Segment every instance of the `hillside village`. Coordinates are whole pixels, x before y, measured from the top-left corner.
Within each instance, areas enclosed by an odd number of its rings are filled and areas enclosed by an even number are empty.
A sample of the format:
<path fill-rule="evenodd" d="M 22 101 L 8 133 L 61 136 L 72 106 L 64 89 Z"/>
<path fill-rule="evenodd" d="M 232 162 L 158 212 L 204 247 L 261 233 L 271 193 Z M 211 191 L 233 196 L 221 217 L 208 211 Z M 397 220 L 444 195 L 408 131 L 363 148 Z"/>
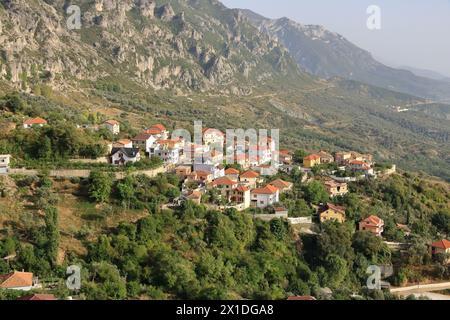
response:
<path fill-rule="evenodd" d="M 109 155 L 101 160 L 114 167 L 126 168 L 145 159 L 160 159 L 164 174 L 175 175 L 181 183 L 179 195 L 167 203 L 162 204 L 162 208 L 177 208 L 188 202 L 215 210 L 225 211 L 231 209 L 244 214 L 249 214 L 255 219 L 268 222 L 279 219 L 287 220 L 299 233 L 312 234 L 319 234 L 322 225 L 331 222 L 344 223 L 348 220 L 346 207 L 341 200 L 352 192 L 351 184 L 359 181 L 383 179 L 396 173 L 396 165 L 378 165 L 371 154 L 363 154 L 353 151 L 343 151 L 331 152 L 322 150 L 312 154 L 294 152 L 286 149 L 279 150 L 275 142 L 270 138 L 255 146 L 250 146 L 248 141 L 241 147 L 245 152 L 240 156 L 235 156 L 233 164 L 227 164 L 224 154 L 218 151 L 232 147 L 237 149 L 236 143 L 228 145 L 223 131 L 208 128 L 203 130 L 203 144 L 198 145 L 184 139 L 171 137 L 171 133 L 163 124 L 155 124 L 134 136 L 122 135 L 120 128 L 120 121 L 108 120 L 95 128 L 77 127 L 82 130 L 104 128 L 112 134 L 115 140 L 105 146 Z M 28 291 L 42 288 L 37 277 L 30 273 L 13 272 L 8 274 L 0 275 L 0 288 Z M 313 211 L 300 212 L 292 202 L 295 183 L 300 183 L 318 194 L 325 192 L 324 196 L 317 201 L 311 200 Z M 362 217 L 354 226 L 355 231 L 368 232 L 383 240 L 385 221 L 373 214 Z M 432 256 L 450 253 L 449 240 L 438 238 L 436 242 L 427 244 Z M 7 175 L 23 169 L 12 167 L 12 155 L 0 155 L 0 174 Z M 22 130 L 33 130 L 47 126 L 48 122 L 40 117 L 24 121 Z M 40 294 L 24 296 L 29 299 L 53 300 L 55 296 Z M 394 251 L 397 247 L 407 248 L 407 243 L 384 242 Z M 397 228 L 405 232 L 411 232 L 407 226 L 398 224 Z M 252 149 L 257 153 L 253 158 L 248 153 Z M 91 159 L 92 163 L 98 163 L 99 159 Z"/>

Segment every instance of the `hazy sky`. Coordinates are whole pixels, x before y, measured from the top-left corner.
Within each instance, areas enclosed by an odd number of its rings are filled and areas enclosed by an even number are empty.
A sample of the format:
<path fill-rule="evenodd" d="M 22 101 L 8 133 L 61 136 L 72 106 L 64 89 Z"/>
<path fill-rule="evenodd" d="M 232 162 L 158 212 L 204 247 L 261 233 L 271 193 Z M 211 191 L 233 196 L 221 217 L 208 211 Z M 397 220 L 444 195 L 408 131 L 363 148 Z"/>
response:
<path fill-rule="evenodd" d="M 305 24 L 319 24 L 334 32 L 338 32 L 357 45 L 369 51 L 380 61 L 395 66 L 400 66 L 404 65 L 437 71 L 450 77 L 450 0 L 223 0 L 222 2 L 229 7 L 248 8 L 267 17 L 274 18 L 287 17 Z M 381 9 L 381 30 L 369 30 L 365 24 L 369 16 L 366 12 L 369 5 L 378 5 Z"/>

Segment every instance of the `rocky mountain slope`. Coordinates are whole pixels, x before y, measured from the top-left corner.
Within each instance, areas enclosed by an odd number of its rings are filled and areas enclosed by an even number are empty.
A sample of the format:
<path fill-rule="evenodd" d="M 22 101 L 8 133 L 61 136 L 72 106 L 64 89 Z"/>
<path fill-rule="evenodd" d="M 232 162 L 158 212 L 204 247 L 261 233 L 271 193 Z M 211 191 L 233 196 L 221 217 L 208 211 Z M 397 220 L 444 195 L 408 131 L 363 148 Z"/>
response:
<path fill-rule="evenodd" d="M 226 8 L 220 2 L 213 0 L 178 0 L 164 1 L 142 0 L 107 0 L 81 1 L 81 20 L 82 26 L 80 30 L 69 30 L 65 24 L 71 15 L 65 14 L 70 2 L 63 0 L 1 0 L 0 5 L 1 24 L 0 29 L 0 76 L 30 91 L 35 83 L 46 82 L 55 87 L 63 88 L 71 84 L 78 87 L 78 80 L 96 81 L 104 77 L 117 76 L 124 80 L 133 81 L 144 87 L 156 89 L 175 89 L 181 91 L 196 90 L 200 91 L 215 90 L 231 92 L 235 94 L 248 94 L 252 89 L 252 85 L 292 78 L 310 80 L 306 75 L 300 73 L 295 63 L 284 48 L 265 34 L 259 32 L 237 12 Z"/>
<path fill-rule="evenodd" d="M 410 71 L 391 68 L 375 60 L 370 53 L 356 46 L 341 35 L 327 30 L 323 26 L 313 25 L 304 25 L 286 18 L 271 20 L 248 10 L 238 10 L 248 17 L 252 23 L 262 31 L 277 39 L 286 47 L 302 69 L 310 73 L 327 79 L 337 76 L 347 79 L 354 80 L 396 91 L 435 100 L 446 100 L 450 98 L 450 82 L 418 76 Z"/>

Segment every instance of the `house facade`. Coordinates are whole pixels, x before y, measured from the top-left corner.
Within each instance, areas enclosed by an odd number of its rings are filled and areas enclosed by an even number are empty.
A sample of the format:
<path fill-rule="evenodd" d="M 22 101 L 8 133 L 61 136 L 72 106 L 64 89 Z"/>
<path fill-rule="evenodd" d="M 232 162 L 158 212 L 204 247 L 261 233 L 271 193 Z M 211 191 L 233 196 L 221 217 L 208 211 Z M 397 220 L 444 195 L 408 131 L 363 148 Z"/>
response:
<path fill-rule="evenodd" d="M 359 230 L 362 231 L 367 231 L 372 233 L 376 235 L 377 236 L 381 237 L 382 234 L 384 230 L 384 221 L 378 217 L 373 215 L 372 215 L 367 218 L 359 222 Z"/>
<path fill-rule="evenodd" d="M 345 208 L 343 207 L 328 203 L 325 207 L 321 209 L 319 214 L 321 223 L 325 223 L 327 221 L 336 221 L 340 223 L 344 223 L 346 219 Z"/>
<path fill-rule="evenodd" d="M 293 190 L 293 183 L 285 181 L 281 179 L 278 179 L 274 181 L 269 184 L 279 189 L 280 191 L 280 193 L 285 193 Z"/>
<path fill-rule="evenodd" d="M 28 291 L 40 288 L 37 278 L 33 278 L 33 273 L 25 272 L 16 272 L 16 271 L 8 274 L 0 275 L 0 289 L 8 289 L 13 290 Z"/>
<path fill-rule="evenodd" d="M 344 196 L 345 195 L 349 192 L 347 183 L 336 182 L 336 181 L 331 180 L 325 182 L 325 187 L 330 197 Z"/>
<path fill-rule="evenodd" d="M 45 119 L 38 117 L 37 118 L 29 119 L 23 122 L 23 128 L 27 129 L 35 127 L 42 127 L 46 125 L 47 125 L 47 121 Z"/>
<path fill-rule="evenodd" d="M 148 154 L 150 156 L 152 156 L 151 152 L 154 145 L 157 140 L 156 136 L 145 133 L 141 133 L 132 139 L 132 143 L 134 148 L 138 148 L 142 150 Z"/>
<path fill-rule="evenodd" d="M 242 205 L 241 209 L 244 210 L 249 208 L 251 204 L 251 193 L 250 188 L 241 185 L 236 188 L 232 190 L 231 194 L 230 201 L 240 205 Z"/>
<path fill-rule="evenodd" d="M 260 182 L 260 174 L 254 171 L 247 171 L 243 173 L 242 173 L 239 178 L 241 183 L 251 188 L 255 189 Z"/>
<path fill-rule="evenodd" d="M 6 174 L 8 173 L 11 159 L 11 155 L 0 155 L 0 174 Z"/>
<path fill-rule="evenodd" d="M 444 240 L 437 241 L 431 244 L 431 249 L 433 257 L 434 256 L 440 254 L 446 254 L 448 259 L 447 260 L 447 264 L 450 264 L 450 241 L 443 239 Z"/>
<path fill-rule="evenodd" d="M 134 163 L 140 161 L 140 157 L 141 158 L 139 149 L 133 148 L 113 148 L 111 154 L 111 163 L 114 165 L 125 165 L 129 163 Z"/>
<path fill-rule="evenodd" d="M 303 166 L 307 168 L 312 168 L 316 166 L 321 164 L 321 158 L 320 156 L 316 154 L 313 154 L 308 156 L 303 159 Z"/>
<path fill-rule="evenodd" d="M 220 191 L 223 198 L 225 198 L 228 202 L 231 201 L 231 196 L 234 189 L 238 188 L 239 185 L 237 181 L 234 181 L 227 177 L 222 177 L 217 179 L 212 182 L 212 186 Z"/>
<path fill-rule="evenodd" d="M 118 121 L 114 120 L 108 120 L 104 122 L 104 127 L 108 130 L 114 135 L 118 135 L 120 132 L 120 124 Z"/>
<path fill-rule="evenodd" d="M 279 202 L 279 191 L 276 187 L 269 185 L 267 185 L 267 186 L 263 188 L 259 188 L 251 190 L 251 206 L 257 208 L 265 208 L 269 206 L 273 205 Z"/>

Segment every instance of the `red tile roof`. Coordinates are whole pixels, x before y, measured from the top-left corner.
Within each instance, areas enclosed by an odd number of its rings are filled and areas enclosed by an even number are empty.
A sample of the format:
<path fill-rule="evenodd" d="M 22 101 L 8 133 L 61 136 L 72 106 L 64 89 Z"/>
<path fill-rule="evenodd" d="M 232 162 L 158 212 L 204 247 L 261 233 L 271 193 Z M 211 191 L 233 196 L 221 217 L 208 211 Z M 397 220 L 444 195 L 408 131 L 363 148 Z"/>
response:
<path fill-rule="evenodd" d="M 444 249 L 445 250 L 450 249 L 450 241 L 449 241 L 445 239 L 432 243 L 432 247 Z"/>
<path fill-rule="evenodd" d="M 366 224 L 374 226 L 379 226 L 383 224 L 384 223 L 383 220 L 376 216 L 372 215 L 362 221 L 366 223 Z"/>
<path fill-rule="evenodd" d="M 35 118 L 26 120 L 24 123 L 26 125 L 43 125 L 47 124 L 47 121 L 45 119 L 38 117 Z"/>
<path fill-rule="evenodd" d="M 238 184 L 236 183 L 238 182 L 234 181 L 227 177 L 223 177 L 216 179 L 213 183 L 213 185 L 217 186 L 218 185 L 228 185 L 230 186 Z"/>
<path fill-rule="evenodd" d="M 241 186 L 238 187 L 234 190 L 237 190 L 239 192 L 246 192 L 250 190 L 250 188 L 241 185 Z"/>
<path fill-rule="evenodd" d="M 275 194 L 280 190 L 274 186 L 270 185 L 267 185 L 267 186 L 263 188 L 253 189 L 252 192 L 254 194 Z"/>
<path fill-rule="evenodd" d="M 132 139 L 135 141 L 147 141 L 151 136 L 152 135 L 145 132 L 138 134 L 137 136 Z"/>
<path fill-rule="evenodd" d="M 239 170 L 232 168 L 230 168 L 226 170 L 225 173 L 227 175 L 236 175 L 240 173 Z"/>
<path fill-rule="evenodd" d="M 160 124 L 155 124 L 157 125 L 154 125 L 150 128 L 153 129 L 157 129 L 161 131 L 162 132 L 167 131 L 166 127 L 164 125 Z"/>
<path fill-rule="evenodd" d="M 319 160 L 321 157 L 320 156 L 316 154 L 311 154 L 313 155 L 310 155 L 304 158 L 304 160 Z"/>
<path fill-rule="evenodd" d="M 17 300 L 21 300 L 38 301 L 44 301 L 57 300 L 55 296 L 52 294 L 31 294 L 33 295 L 29 295 L 18 298 Z"/>
<path fill-rule="evenodd" d="M 10 289 L 14 288 L 27 287 L 31 287 L 33 284 L 33 273 L 25 272 L 13 272 L 13 273 L 2 275 L 0 275 L 0 288 Z"/>
<path fill-rule="evenodd" d="M 291 187 L 292 185 L 292 183 L 284 181 L 280 179 L 278 179 L 270 183 L 272 185 L 279 189 L 286 189 Z"/>
<path fill-rule="evenodd" d="M 118 121 L 114 120 L 108 120 L 104 122 L 107 124 L 111 125 L 115 126 L 113 125 L 119 125 L 120 123 Z"/>
<path fill-rule="evenodd" d="M 223 137 L 226 135 L 221 131 L 217 129 L 211 128 L 204 128 L 203 130 L 203 134 L 216 135 Z"/>
<path fill-rule="evenodd" d="M 247 171 L 242 174 L 241 173 L 241 178 L 251 178 L 249 179 L 254 178 L 252 179 L 257 178 L 261 175 L 260 174 L 254 171 Z"/>
<path fill-rule="evenodd" d="M 333 210 L 337 212 L 344 213 L 345 215 L 346 208 L 341 206 L 339 206 L 329 203 L 327 203 L 327 208 Z"/>

